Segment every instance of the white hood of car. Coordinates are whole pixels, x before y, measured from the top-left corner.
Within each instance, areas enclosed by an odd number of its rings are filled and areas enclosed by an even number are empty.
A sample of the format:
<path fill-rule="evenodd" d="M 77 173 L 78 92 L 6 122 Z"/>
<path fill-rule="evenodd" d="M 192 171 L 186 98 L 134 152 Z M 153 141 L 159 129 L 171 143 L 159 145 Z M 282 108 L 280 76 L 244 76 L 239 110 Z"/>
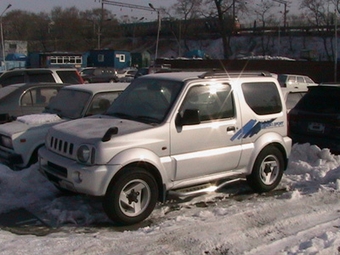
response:
<path fill-rule="evenodd" d="M 14 121 L 6 123 L 0 125 L 0 133 L 4 134 L 9 135 L 25 131 L 32 128 L 36 128 L 42 126 L 46 126 L 53 125 L 56 123 L 63 121 L 58 115 L 54 114 L 44 113 L 40 113 L 42 114 L 33 114 L 21 116 L 19 117 Z"/>
<path fill-rule="evenodd" d="M 92 140 L 96 141 L 100 140 L 109 128 L 118 128 L 118 134 L 119 136 L 149 129 L 153 127 L 152 125 L 125 119 L 119 119 L 103 115 L 98 115 L 65 122 L 54 126 L 50 131 L 52 133 L 56 132 L 61 133 L 64 139 L 70 139 L 69 141 L 76 139 L 76 140 L 80 139 L 82 141 L 88 140 Z"/>

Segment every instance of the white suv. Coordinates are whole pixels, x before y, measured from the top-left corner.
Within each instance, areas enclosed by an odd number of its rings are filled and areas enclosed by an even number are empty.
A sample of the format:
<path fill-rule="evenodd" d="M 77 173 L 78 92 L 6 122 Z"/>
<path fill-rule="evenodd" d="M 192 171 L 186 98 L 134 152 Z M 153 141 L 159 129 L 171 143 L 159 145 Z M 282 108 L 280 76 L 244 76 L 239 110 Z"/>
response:
<path fill-rule="evenodd" d="M 104 115 L 90 117 L 55 125 L 48 132 L 44 147 L 39 149 L 40 171 L 59 188 L 85 194 L 103 197 L 103 208 L 111 219 L 122 224 L 133 224 L 143 220 L 151 214 L 157 202 L 166 200 L 169 195 L 187 196 L 201 192 L 211 191 L 240 178 L 246 178 L 250 186 L 257 192 L 265 192 L 274 189 L 279 183 L 286 167 L 291 148 L 291 140 L 287 135 L 287 117 L 285 103 L 277 79 L 261 74 L 228 74 L 192 72 L 164 73 L 146 75 L 134 80 L 110 107 Z"/>

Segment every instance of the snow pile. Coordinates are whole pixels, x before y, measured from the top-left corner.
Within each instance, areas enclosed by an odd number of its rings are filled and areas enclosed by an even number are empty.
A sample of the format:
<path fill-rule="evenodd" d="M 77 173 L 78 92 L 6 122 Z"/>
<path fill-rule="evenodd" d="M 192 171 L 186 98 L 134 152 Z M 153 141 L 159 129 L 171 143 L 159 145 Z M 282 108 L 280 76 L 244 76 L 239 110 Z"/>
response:
<path fill-rule="evenodd" d="M 50 219 L 56 231 L 45 236 L 23 235 L 19 236 L 0 229 L 0 255 L 25 254 L 152 254 L 158 255 L 167 254 L 177 255 L 194 254 L 207 254 L 211 255 L 226 254 L 268 255 L 317 254 L 337 255 L 340 249 L 340 156 L 333 155 L 326 149 L 321 150 L 316 146 L 304 144 L 293 146 L 288 168 L 278 189 L 267 194 L 253 194 L 245 183 L 240 183 L 213 193 L 186 200 L 166 203 L 158 206 L 147 220 L 134 226 L 121 227 L 108 220 L 102 209 L 100 199 L 78 195 L 72 196 L 62 196 L 54 186 L 41 176 L 36 164 L 17 173 L 0 164 L 0 214 L 16 208 L 23 207 L 45 219 Z"/>
<path fill-rule="evenodd" d="M 17 121 L 31 125 L 34 124 L 41 124 L 55 122 L 59 121 L 61 118 L 56 114 L 43 113 L 41 114 L 31 114 L 18 117 L 17 116 Z"/>

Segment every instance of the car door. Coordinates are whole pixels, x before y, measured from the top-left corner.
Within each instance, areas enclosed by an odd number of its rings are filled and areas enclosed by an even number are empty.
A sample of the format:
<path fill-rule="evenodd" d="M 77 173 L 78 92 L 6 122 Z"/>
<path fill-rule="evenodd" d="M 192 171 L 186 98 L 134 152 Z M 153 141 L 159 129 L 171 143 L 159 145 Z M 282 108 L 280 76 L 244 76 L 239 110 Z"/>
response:
<path fill-rule="evenodd" d="M 231 85 L 222 83 L 216 84 L 198 84 L 191 87 L 188 91 L 181 105 L 178 110 L 178 114 L 182 116 L 186 110 L 198 110 L 200 120 L 199 124 L 176 126 L 176 121 L 172 122 L 171 135 L 171 156 L 175 163 L 176 167 L 175 181 L 214 174 L 237 168 L 239 162 L 241 151 L 241 139 L 232 141 L 231 138 L 241 126 L 240 120 L 237 117 L 234 97 Z"/>

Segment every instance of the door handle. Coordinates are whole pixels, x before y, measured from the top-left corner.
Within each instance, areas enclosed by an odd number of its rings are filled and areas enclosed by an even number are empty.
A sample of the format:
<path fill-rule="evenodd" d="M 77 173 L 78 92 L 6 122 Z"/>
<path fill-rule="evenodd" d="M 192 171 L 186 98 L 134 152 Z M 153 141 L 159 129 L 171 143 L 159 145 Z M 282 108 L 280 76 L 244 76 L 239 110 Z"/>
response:
<path fill-rule="evenodd" d="M 227 132 L 233 131 L 237 131 L 236 130 L 235 126 L 229 126 L 231 127 L 227 127 Z"/>

